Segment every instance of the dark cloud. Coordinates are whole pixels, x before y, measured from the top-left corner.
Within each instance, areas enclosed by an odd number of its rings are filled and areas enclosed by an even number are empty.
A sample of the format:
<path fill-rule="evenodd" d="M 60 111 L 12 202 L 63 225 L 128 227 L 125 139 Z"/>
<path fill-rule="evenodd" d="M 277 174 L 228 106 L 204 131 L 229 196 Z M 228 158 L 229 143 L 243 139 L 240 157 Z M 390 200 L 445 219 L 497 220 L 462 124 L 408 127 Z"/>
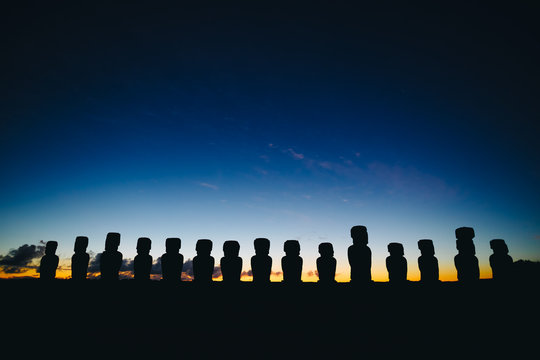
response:
<path fill-rule="evenodd" d="M 33 260 L 40 258 L 45 254 L 45 246 L 42 240 L 39 245 L 31 245 L 25 244 L 16 249 L 10 250 L 8 254 L 4 256 L 0 255 L 0 269 L 5 273 L 20 273 L 32 268 L 37 268 L 38 266 L 33 264 Z"/>

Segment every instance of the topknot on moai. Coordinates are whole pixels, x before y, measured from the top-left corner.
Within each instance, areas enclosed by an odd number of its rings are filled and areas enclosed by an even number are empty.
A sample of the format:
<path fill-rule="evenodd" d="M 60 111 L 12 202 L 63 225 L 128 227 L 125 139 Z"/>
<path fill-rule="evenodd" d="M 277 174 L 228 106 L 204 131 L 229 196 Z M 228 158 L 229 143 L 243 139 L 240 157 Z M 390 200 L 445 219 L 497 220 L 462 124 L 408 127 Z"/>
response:
<path fill-rule="evenodd" d="M 55 278 L 59 260 L 58 256 L 55 254 L 58 244 L 56 241 L 48 241 L 45 246 L 45 254 L 42 258 L 40 264 L 39 270 L 40 274 L 40 279 L 51 280 Z"/>
<path fill-rule="evenodd" d="M 350 231 L 351 237 L 353 241 L 353 245 L 349 246 L 348 251 L 348 259 L 351 270 L 351 283 L 371 283 L 371 272 L 372 256 L 370 248 L 367 246 L 368 242 L 368 234 L 366 226 L 360 225 L 352 227 Z"/>
<path fill-rule="evenodd" d="M 256 238 L 254 241 L 255 255 L 251 259 L 251 265 L 253 278 L 253 282 L 257 284 L 265 284 L 270 282 L 270 277 L 272 265 L 272 259 L 269 255 L 270 243 L 269 239 L 265 238 Z"/>
<path fill-rule="evenodd" d="M 183 266 L 184 259 L 183 255 L 179 253 L 181 246 L 181 238 L 167 238 L 165 243 L 166 249 L 166 253 L 162 255 L 161 260 L 162 276 L 163 280 L 170 281 L 181 281 Z"/>
<path fill-rule="evenodd" d="M 336 266 L 337 262 L 334 256 L 334 252 L 332 244 L 328 242 L 324 242 L 319 244 L 318 249 L 320 256 L 316 261 L 319 278 L 319 282 L 328 284 L 335 282 L 335 278 Z"/>
<path fill-rule="evenodd" d="M 493 279 L 499 281 L 509 281 L 512 276 L 513 261 L 512 256 L 508 255 L 509 251 L 506 242 L 502 239 L 494 239 L 490 241 L 490 247 L 493 251 L 493 254 L 489 258 L 490 265 L 492 269 Z"/>
<path fill-rule="evenodd" d="M 479 279 L 479 269 L 478 260 L 475 255 L 475 246 L 473 240 L 475 233 L 473 228 L 467 227 L 460 227 L 455 230 L 456 240 L 456 246 L 458 253 L 454 258 L 455 266 L 457 270 L 458 281 L 465 282 L 475 281 Z"/>
<path fill-rule="evenodd" d="M 89 261 L 89 255 L 86 251 L 88 244 L 88 237 L 84 236 L 77 236 L 75 240 L 74 249 L 74 254 L 71 260 L 72 280 L 83 280 L 87 278 L 87 272 Z"/>
<path fill-rule="evenodd" d="M 239 255 L 240 245 L 238 241 L 232 240 L 228 240 L 224 242 L 223 247 L 224 257 L 222 257 L 220 263 L 221 271 L 224 283 L 236 283 L 240 282 L 243 262 Z"/>
<path fill-rule="evenodd" d="M 386 259 L 386 265 L 388 272 L 389 278 L 389 282 L 395 284 L 405 283 L 407 279 L 407 262 L 404 256 L 404 249 L 402 244 L 393 242 L 388 244 L 387 248 L 390 254 Z"/>
<path fill-rule="evenodd" d="M 291 284 L 298 283 L 302 282 L 301 278 L 303 262 L 303 259 L 299 256 L 300 252 L 300 243 L 296 240 L 288 240 L 284 242 L 284 251 L 286 254 L 281 260 L 282 267 L 283 273 L 283 282 Z"/>
<path fill-rule="evenodd" d="M 438 261 L 436 257 L 434 256 L 435 252 L 432 240 L 428 239 L 422 239 L 418 241 L 418 247 L 422 255 L 418 259 L 418 264 L 421 275 L 420 281 L 423 283 L 431 283 L 438 282 L 439 278 L 439 272 Z"/>
<path fill-rule="evenodd" d="M 136 280 L 149 280 L 152 266 L 152 262 L 153 260 L 151 255 L 149 255 L 151 247 L 151 239 L 144 237 L 140 237 L 137 242 L 137 246 L 136 247 L 138 255 L 135 256 L 134 263 L 134 276 Z"/>
<path fill-rule="evenodd" d="M 193 259 L 193 265 L 194 281 L 200 283 L 207 283 L 212 282 L 212 277 L 214 269 L 214 258 L 210 255 L 212 250 L 213 245 L 211 240 L 207 239 L 199 239 L 196 244 L 196 249 L 197 255 Z"/>

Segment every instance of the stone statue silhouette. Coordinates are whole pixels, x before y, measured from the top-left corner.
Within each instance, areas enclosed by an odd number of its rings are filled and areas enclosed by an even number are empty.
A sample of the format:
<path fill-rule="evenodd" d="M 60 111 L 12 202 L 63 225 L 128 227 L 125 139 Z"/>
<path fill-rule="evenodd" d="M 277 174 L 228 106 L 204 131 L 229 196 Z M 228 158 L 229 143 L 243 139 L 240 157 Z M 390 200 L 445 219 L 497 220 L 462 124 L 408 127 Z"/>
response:
<path fill-rule="evenodd" d="M 184 259 L 183 255 L 179 253 L 181 246 L 181 238 L 166 238 L 166 253 L 162 255 L 161 260 L 162 276 L 164 280 L 169 281 L 181 281 Z"/>
<path fill-rule="evenodd" d="M 240 244 L 234 240 L 225 241 L 223 245 L 224 257 L 221 258 L 220 263 L 221 271 L 224 284 L 225 283 L 239 283 L 241 276 L 243 262 L 241 257 L 239 257 Z"/>
<path fill-rule="evenodd" d="M 208 239 L 199 239 L 196 244 L 196 249 L 197 255 L 193 259 L 193 271 L 194 277 L 193 281 L 197 283 L 211 283 L 214 269 L 215 260 L 210 254 L 213 246 L 212 241 Z"/>
<path fill-rule="evenodd" d="M 39 273 L 40 271 L 40 279 L 49 280 L 55 279 L 57 267 L 58 267 L 59 259 L 57 255 L 55 254 L 58 244 L 56 241 L 47 241 L 45 248 L 45 254 L 42 258 L 40 262 Z"/>
<path fill-rule="evenodd" d="M 284 244 L 284 251 L 286 254 L 281 260 L 282 269 L 283 273 L 283 282 L 290 284 L 298 283 L 302 282 L 301 277 L 302 273 L 303 259 L 299 256 L 300 250 L 300 243 L 296 240 L 287 240 Z"/>
<path fill-rule="evenodd" d="M 253 279 L 253 282 L 259 284 L 269 283 L 272 265 L 272 258 L 269 256 L 270 242 L 267 238 L 257 238 L 254 240 L 255 254 L 251 259 L 251 263 Z"/>
<path fill-rule="evenodd" d="M 151 239 L 144 237 L 140 237 L 137 242 L 137 254 L 134 260 L 134 278 L 137 280 L 149 280 L 152 266 L 153 259 L 150 254 L 151 244 Z"/>
<path fill-rule="evenodd" d="M 407 261 L 404 256 L 404 251 L 402 243 L 389 243 L 387 248 L 390 254 L 386 259 L 386 265 L 388 272 L 389 278 L 389 282 L 393 284 L 402 284 L 406 282 L 407 278 Z"/>
<path fill-rule="evenodd" d="M 469 282 L 479 280 L 479 267 L 478 260 L 475 255 L 475 246 L 472 239 L 475 237 L 474 229 L 469 227 L 461 227 L 455 230 L 456 239 L 456 246 L 459 253 L 454 257 L 454 261 L 457 272 L 458 281 L 463 282 Z"/>
<path fill-rule="evenodd" d="M 318 249 L 320 256 L 316 261 L 317 268 L 319 279 L 319 283 L 328 284 L 335 283 L 335 276 L 337 260 L 333 257 L 334 253 L 333 246 L 330 242 L 324 242 L 319 244 Z"/>
<path fill-rule="evenodd" d="M 508 253 L 509 251 L 507 245 L 503 239 L 494 239 L 490 241 L 490 246 L 493 251 L 493 253 L 489 258 L 490 265 L 492 269 L 493 279 L 497 281 L 502 281 L 506 282 L 512 279 L 512 275 L 513 265 L 513 261 L 512 257 Z"/>
<path fill-rule="evenodd" d="M 367 227 L 359 225 L 351 227 L 350 233 L 354 244 L 348 247 L 348 259 L 351 269 L 351 282 L 356 283 L 371 283 L 371 276 L 372 254 L 370 248 L 367 246 L 368 242 L 368 236 Z"/>
<path fill-rule="evenodd" d="M 119 276 L 119 272 L 122 264 L 123 256 L 118 250 L 120 242 L 120 234 L 115 232 L 109 232 L 106 237 L 105 247 L 105 251 L 101 255 L 100 260 L 100 264 L 101 280 L 118 280 Z"/>
<path fill-rule="evenodd" d="M 435 252 L 434 250 L 433 241 L 429 239 L 423 239 L 418 241 L 418 247 L 421 251 L 421 255 L 418 259 L 418 264 L 421 275 L 420 282 L 428 284 L 435 283 L 439 281 L 439 270 L 438 261 L 436 257 L 434 256 Z"/>
<path fill-rule="evenodd" d="M 77 236 L 75 240 L 74 250 L 74 254 L 71 259 L 72 280 L 85 280 L 87 277 L 87 273 L 89 261 L 89 255 L 86 251 L 88 244 L 88 237 L 84 236 Z"/>

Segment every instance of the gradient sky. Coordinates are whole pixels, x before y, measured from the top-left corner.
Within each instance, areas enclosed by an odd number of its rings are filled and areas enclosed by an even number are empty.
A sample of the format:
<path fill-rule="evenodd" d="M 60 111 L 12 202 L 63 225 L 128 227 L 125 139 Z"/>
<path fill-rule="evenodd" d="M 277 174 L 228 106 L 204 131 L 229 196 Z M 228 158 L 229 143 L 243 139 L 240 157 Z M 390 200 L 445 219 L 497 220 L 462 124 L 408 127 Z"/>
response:
<path fill-rule="evenodd" d="M 61 260 L 71 258 L 75 236 L 89 236 L 89 252 L 102 252 L 107 231 L 122 233 L 120 250 L 126 258 L 134 258 L 137 237 L 151 237 L 154 260 L 164 252 L 165 237 L 181 237 L 185 259 L 194 257 L 196 239 L 209 238 L 214 241 L 213 255 L 219 263 L 224 240 L 238 239 L 245 271 L 254 252 L 252 242 L 255 237 L 269 237 L 275 272 L 279 272 L 284 240 L 299 239 L 306 280 L 317 280 L 306 273 L 314 270 L 319 242 L 333 242 L 340 280 L 348 281 L 347 247 L 351 244 L 349 228 L 358 224 L 367 225 L 373 257 L 373 279 L 387 281 L 384 261 L 388 242 L 403 242 L 411 280 L 419 279 L 417 239 L 433 238 L 443 280 L 455 280 L 455 227 L 474 226 L 482 277 L 491 277 L 489 239 L 504 238 L 514 259 L 540 260 L 540 153 L 538 149 L 540 92 L 538 4 L 474 5 L 426 4 L 415 6 L 394 2 L 368 6 L 331 2 L 248 2 L 200 2 L 183 5 L 53 5 L 11 6 L 2 13 L 3 41 L 1 96 L 0 254 L 42 240 L 58 240 Z"/>

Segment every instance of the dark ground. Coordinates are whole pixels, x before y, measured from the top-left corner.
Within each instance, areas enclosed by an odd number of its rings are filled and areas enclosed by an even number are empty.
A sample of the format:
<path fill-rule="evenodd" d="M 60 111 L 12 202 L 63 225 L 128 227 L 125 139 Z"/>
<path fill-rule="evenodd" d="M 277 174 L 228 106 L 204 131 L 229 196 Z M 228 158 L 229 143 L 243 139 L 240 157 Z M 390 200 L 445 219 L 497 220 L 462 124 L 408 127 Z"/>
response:
<path fill-rule="evenodd" d="M 398 288 L 382 282 L 359 288 L 346 283 L 325 287 L 315 283 L 305 283 L 295 288 L 274 282 L 267 287 L 257 287 L 250 283 L 228 286 L 218 282 L 206 287 L 187 282 L 174 286 L 161 282 L 138 283 L 131 280 L 109 284 L 95 280 L 77 284 L 68 280 L 45 282 L 37 280 L 4 280 L 0 282 L 2 318 L 2 339 L 4 352 L 12 346 L 23 354 L 45 355 L 107 357 L 152 355 L 169 358 L 223 356 L 245 358 L 307 357 L 311 355 L 334 358 L 369 355 L 384 357 L 409 355 L 426 357 L 488 355 L 528 356 L 539 354 L 539 300 L 536 286 L 525 284 L 499 285 L 488 279 L 469 286 L 446 282 L 429 288 L 413 282 Z"/>

